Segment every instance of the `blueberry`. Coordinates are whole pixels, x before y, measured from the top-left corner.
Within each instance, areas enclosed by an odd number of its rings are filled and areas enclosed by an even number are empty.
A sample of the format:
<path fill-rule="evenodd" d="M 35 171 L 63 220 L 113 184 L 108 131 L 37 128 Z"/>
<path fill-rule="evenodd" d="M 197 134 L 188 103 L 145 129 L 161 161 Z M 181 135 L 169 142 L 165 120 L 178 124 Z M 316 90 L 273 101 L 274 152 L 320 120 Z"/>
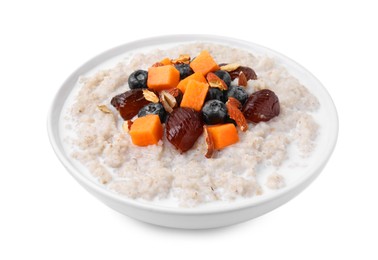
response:
<path fill-rule="evenodd" d="M 159 115 L 160 120 L 163 124 L 165 122 L 167 113 L 166 112 L 162 104 L 160 103 L 149 103 L 149 104 L 141 108 L 138 113 L 138 117 L 142 117 L 151 114 Z"/>
<path fill-rule="evenodd" d="M 192 69 L 190 68 L 189 64 L 176 64 L 175 67 L 180 73 L 180 80 L 181 80 L 189 76 L 194 73 Z"/>
<path fill-rule="evenodd" d="M 224 103 L 218 100 L 210 100 L 205 103 L 205 104 L 202 109 L 202 113 L 204 122 L 209 125 L 219 124 L 224 123 L 228 116 L 227 111 L 227 109 Z"/>
<path fill-rule="evenodd" d="M 215 99 L 220 101 L 224 102 L 224 95 L 222 90 L 221 92 L 221 90 L 217 88 L 212 87 L 210 88 L 209 89 L 206 97 L 206 101 Z"/>
<path fill-rule="evenodd" d="M 230 86 L 226 93 L 226 97 L 228 100 L 228 97 L 233 97 L 240 101 L 242 105 L 245 103 L 248 98 L 248 94 L 243 87 L 237 86 Z"/>
<path fill-rule="evenodd" d="M 128 80 L 129 88 L 132 89 L 143 88 L 147 88 L 147 82 L 148 72 L 143 70 L 136 70 L 138 71 L 134 71 L 129 77 Z"/>
<path fill-rule="evenodd" d="M 226 71 L 220 70 L 214 72 L 217 76 L 225 82 L 228 87 L 230 87 L 231 83 L 231 78 L 230 74 Z"/>

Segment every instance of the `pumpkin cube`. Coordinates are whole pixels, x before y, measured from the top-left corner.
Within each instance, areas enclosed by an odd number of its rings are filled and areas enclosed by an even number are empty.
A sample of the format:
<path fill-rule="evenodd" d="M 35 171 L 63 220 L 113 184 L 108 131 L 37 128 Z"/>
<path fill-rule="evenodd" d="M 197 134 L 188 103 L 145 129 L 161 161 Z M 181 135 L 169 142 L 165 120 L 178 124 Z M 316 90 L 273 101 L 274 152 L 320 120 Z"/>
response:
<path fill-rule="evenodd" d="M 185 107 L 192 108 L 196 111 L 200 111 L 203 105 L 209 88 L 208 84 L 191 79 L 188 83 L 180 105 L 181 107 Z"/>
<path fill-rule="evenodd" d="M 172 65 L 171 59 L 167 57 L 163 59 L 160 61 L 161 64 L 166 65 Z"/>
<path fill-rule="evenodd" d="M 194 72 L 199 72 L 205 75 L 210 72 L 212 72 L 220 69 L 219 65 L 216 63 L 208 51 L 204 50 L 190 63 L 190 66 Z"/>
<path fill-rule="evenodd" d="M 158 115 L 151 114 L 136 119 L 131 126 L 129 133 L 131 137 L 133 144 L 140 146 L 146 146 L 150 145 L 157 144 L 163 135 L 163 128 Z"/>
<path fill-rule="evenodd" d="M 180 72 L 172 65 L 166 65 L 164 66 L 155 67 L 151 67 L 148 69 L 148 73 L 147 84 L 148 88 L 158 91 L 159 91 L 176 87 L 180 80 Z"/>
<path fill-rule="evenodd" d="M 207 83 L 207 81 L 205 77 L 200 72 L 196 72 L 191 75 L 187 77 L 180 81 L 178 85 L 177 84 L 177 88 L 181 90 L 182 93 L 185 93 L 186 88 L 189 81 L 193 79 L 194 80 L 205 83 Z"/>
<path fill-rule="evenodd" d="M 233 123 L 229 123 L 227 124 L 208 126 L 207 129 L 208 133 L 213 140 L 214 144 L 214 148 L 218 150 L 222 149 L 239 141 L 238 133 L 236 128 Z"/>

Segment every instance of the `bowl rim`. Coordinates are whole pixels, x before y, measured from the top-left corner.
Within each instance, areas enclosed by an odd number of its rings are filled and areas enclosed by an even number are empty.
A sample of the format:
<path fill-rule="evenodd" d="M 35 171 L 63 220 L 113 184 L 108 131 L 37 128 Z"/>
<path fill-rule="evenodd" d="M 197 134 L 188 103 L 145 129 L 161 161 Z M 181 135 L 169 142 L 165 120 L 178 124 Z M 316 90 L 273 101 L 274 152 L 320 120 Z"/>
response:
<path fill-rule="evenodd" d="M 292 59 L 276 51 L 258 44 L 243 40 L 224 36 L 203 34 L 175 34 L 169 35 L 156 36 L 137 40 L 122 44 L 107 50 L 90 59 L 80 66 L 65 80 L 56 93 L 50 106 L 47 117 L 47 126 L 48 136 L 53 149 L 58 158 L 71 175 L 83 186 L 107 198 L 129 206 L 144 210 L 164 213 L 189 215 L 214 214 L 260 206 L 260 205 L 277 200 L 302 186 L 310 184 L 319 174 L 331 156 L 333 152 L 337 142 L 339 127 L 338 115 L 333 101 L 327 90 L 323 85 L 312 73 Z M 56 118 L 55 114 L 57 110 L 60 116 L 63 109 L 63 105 L 60 96 L 65 92 L 68 82 L 77 77 L 83 74 L 82 71 L 88 71 L 86 68 L 99 61 L 105 62 L 106 60 L 121 54 L 123 50 L 137 46 L 146 46 L 157 45 L 160 43 L 183 43 L 193 41 L 200 41 L 218 43 L 222 44 L 226 43 L 230 44 L 235 43 L 246 48 L 252 47 L 267 51 L 270 53 L 287 61 L 308 73 L 317 83 L 322 89 L 328 99 L 328 103 L 332 109 L 329 113 L 333 126 L 334 131 L 330 133 L 328 148 L 322 155 L 320 162 L 312 169 L 310 174 L 304 174 L 288 187 L 281 188 L 268 195 L 256 196 L 241 201 L 233 202 L 226 206 L 202 207 L 171 207 L 162 205 L 158 205 L 151 202 L 138 201 L 116 193 L 108 189 L 94 178 L 91 180 L 76 168 L 60 145 L 59 124 L 56 124 Z M 73 85 L 68 93 L 70 93 L 74 87 Z"/>

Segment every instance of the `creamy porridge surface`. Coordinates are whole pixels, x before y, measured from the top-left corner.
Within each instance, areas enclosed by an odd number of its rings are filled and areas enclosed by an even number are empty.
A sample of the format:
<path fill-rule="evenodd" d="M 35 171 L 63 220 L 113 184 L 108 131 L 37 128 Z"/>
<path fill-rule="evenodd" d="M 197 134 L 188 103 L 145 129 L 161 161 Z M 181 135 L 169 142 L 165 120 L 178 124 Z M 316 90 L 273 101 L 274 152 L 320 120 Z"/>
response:
<path fill-rule="evenodd" d="M 67 110 L 64 118 L 67 130 L 69 127 L 75 134 L 67 135 L 65 140 L 70 148 L 71 156 L 84 165 L 95 178 L 109 189 L 133 199 L 156 200 L 173 199 L 180 206 L 192 207 L 203 203 L 222 200 L 226 201 L 263 194 L 265 190 L 279 189 L 285 186 L 285 176 L 280 174 L 280 167 L 286 161 L 291 159 L 293 153 L 302 158 L 310 156 L 315 146 L 319 127 L 312 115 L 319 108 L 319 102 L 301 83 L 271 58 L 263 56 L 257 56 L 240 49 L 208 43 L 192 43 L 165 50 L 157 50 L 133 55 L 129 60 L 122 60 L 114 67 L 99 71 L 90 76 L 80 78 L 80 88 Z M 128 76 L 137 69 L 146 69 L 157 61 L 167 57 L 175 58 L 182 54 L 188 54 L 193 57 L 203 50 L 208 50 L 218 63 L 236 63 L 253 68 L 258 76 L 258 80 L 248 80 L 247 93 L 267 88 L 275 92 L 279 99 L 281 111 L 278 116 L 267 122 L 250 123 L 248 132 L 239 132 L 239 142 L 218 152 L 214 158 L 205 159 L 206 147 L 203 135 L 198 139 L 193 148 L 181 155 L 165 138 L 156 145 L 142 147 L 134 146 L 128 133 L 124 132 L 121 126 L 123 121 L 118 112 L 110 104 L 111 98 L 129 89 L 127 82 Z M 265 165 L 273 170 L 262 182 L 258 177 Z M 112 113 L 104 113 L 97 106 L 106 105 Z"/>

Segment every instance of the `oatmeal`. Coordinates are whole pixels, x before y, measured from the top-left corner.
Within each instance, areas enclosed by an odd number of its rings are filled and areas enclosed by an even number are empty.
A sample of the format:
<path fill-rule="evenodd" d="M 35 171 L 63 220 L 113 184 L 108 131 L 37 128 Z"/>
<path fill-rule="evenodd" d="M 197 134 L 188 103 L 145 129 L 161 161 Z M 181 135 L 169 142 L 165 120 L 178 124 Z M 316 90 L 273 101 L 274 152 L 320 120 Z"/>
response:
<path fill-rule="evenodd" d="M 93 176 L 110 190 L 134 199 L 155 200 L 153 201 L 172 199 L 182 206 L 192 206 L 215 201 L 224 201 L 261 195 L 267 188 L 273 190 L 285 187 L 285 176 L 280 174 L 280 167 L 291 158 L 293 153 L 300 158 L 306 158 L 312 154 L 318 134 L 318 126 L 312 115 L 319 107 L 318 100 L 296 79 L 270 57 L 256 56 L 246 51 L 226 46 L 207 43 L 194 43 L 179 46 L 175 48 L 136 54 L 128 60 L 120 62 L 110 69 L 102 70 L 80 80 L 80 88 L 72 103 L 67 110 L 66 123 L 74 130 L 74 134 L 65 138 L 69 144 L 72 157 L 84 165 Z M 221 68 L 235 64 L 253 69 L 253 73 L 247 70 L 235 73 L 230 83 L 233 89 L 239 86 L 247 93 L 246 101 L 255 93 L 267 91 L 274 92 L 279 100 L 280 112 L 269 120 L 255 123 L 248 119 L 243 130 L 236 119 L 238 140 L 228 146 L 216 151 L 206 158 L 204 154 L 208 154 L 208 143 L 204 134 L 200 134 L 189 150 L 179 151 L 169 140 L 165 129 L 160 139 L 154 145 L 138 146 L 133 143 L 129 132 L 137 116 L 125 120 L 111 103 L 112 98 L 129 90 L 128 80 L 131 74 L 139 70 L 146 70 L 153 65 L 159 67 L 166 57 L 189 63 L 188 57 L 194 57 L 206 49 L 218 64 L 225 63 Z M 163 99 L 163 110 L 173 113 L 177 112 L 171 93 L 161 95 L 157 93 L 158 103 Z M 224 88 L 212 75 L 211 84 L 216 87 Z M 261 180 L 261 171 L 268 167 L 270 172 Z M 144 95 L 135 90 L 134 95 Z M 177 84 L 177 82 L 169 82 L 166 84 Z M 169 122 L 163 124 L 164 130 Z M 159 116 L 161 121 L 167 120 Z M 135 77 L 145 77 L 139 74 Z M 223 79 L 221 75 L 215 75 Z"/>

